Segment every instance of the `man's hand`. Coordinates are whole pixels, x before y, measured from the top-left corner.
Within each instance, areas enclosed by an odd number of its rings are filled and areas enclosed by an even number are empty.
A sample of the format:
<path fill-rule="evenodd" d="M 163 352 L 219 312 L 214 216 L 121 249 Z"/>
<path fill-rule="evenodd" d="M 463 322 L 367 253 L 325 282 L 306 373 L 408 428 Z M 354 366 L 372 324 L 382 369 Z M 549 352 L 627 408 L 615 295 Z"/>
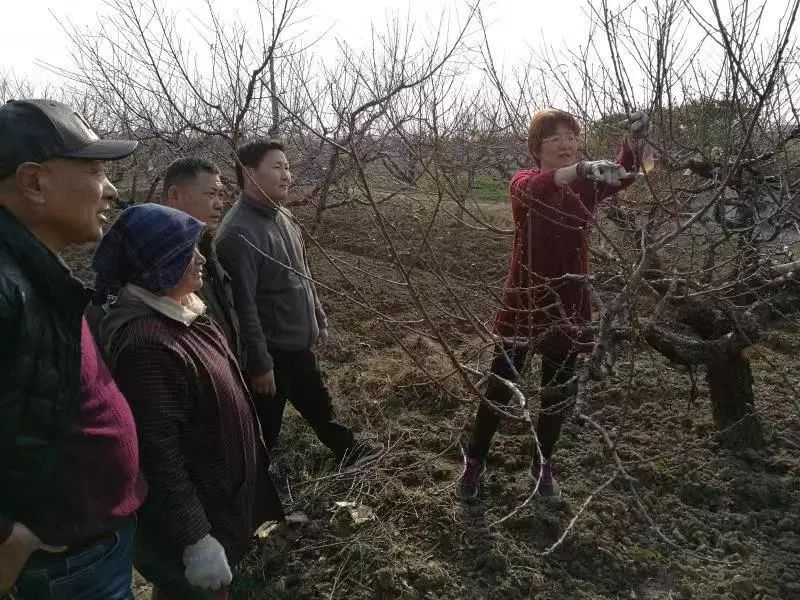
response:
<path fill-rule="evenodd" d="M 12 588 L 29 558 L 35 551 L 42 550 L 53 553 L 59 553 L 66 550 L 67 546 L 57 547 L 43 544 L 37 536 L 23 524 L 15 522 L 10 537 L 0 547 L 0 597 Z"/>
<path fill-rule="evenodd" d="M 329 332 L 327 328 L 319 329 L 319 333 L 314 346 L 320 347 L 325 346 L 329 339 Z"/>
<path fill-rule="evenodd" d="M 252 390 L 258 394 L 265 395 L 272 397 L 276 396 L 276 386 L 274 376 L 274 371 L 272 369 L 266 373 L 261 375 L 251 377 L 250 381 Z"/>

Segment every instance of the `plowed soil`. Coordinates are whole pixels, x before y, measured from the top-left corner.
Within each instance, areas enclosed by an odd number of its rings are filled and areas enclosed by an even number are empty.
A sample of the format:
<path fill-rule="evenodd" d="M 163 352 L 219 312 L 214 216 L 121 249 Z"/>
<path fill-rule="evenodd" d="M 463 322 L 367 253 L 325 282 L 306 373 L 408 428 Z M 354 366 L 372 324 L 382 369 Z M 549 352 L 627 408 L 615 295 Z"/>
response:
<path fill-rule="evenodd" d="M 232 597 L 246 599 L 617 599 L 783 599 L 800 598 L 800 428 L 797 402 L 799 330 L 790 323 L 783 324 L 770 347 L 757 347 L 752 357 L 758 410 L 769 442 L 766 450 L 723 451 L 718 445 L 702 372 L 698 373 L 699 396 L 690 404 L 691 379 L 644 345 L 626 346 L 612 377 L 595 384 L 591 408 L 594 418 L 605 427 L 633 481 L 618 479 L 599 490 L 616 468 L 608 447 L 594 431 L 571 422 L 565 426 L 555 459 L 563 498 L 526 502 L 533 484 L 528 471 L 533 444 L 528 423 L 505 422 L 495 438 L 479 498 L 466 504 L 455 497 L 454 483 L 462 467 L 461 443 L 476 404 L 438 343 L 419 333 L 431 334 L 416 300 L 402 281 L 368 207 L 357 205 L 330 210 L 314 235 L 324 251 L 310 243 L 314 274 L 331 323 L 331 341 L 321 353 L 340 419 L 388 449 L 375 464 L 353 472 L 342 472 L 293 409 L 288 409 L 280 446 L 273 456 L 273 471 L 289 513 L 302 513 L 308 521 L 282 525 L 255 542 L 236 579 Z M 439 214 L 427 240 L 436 257 L 418 258 L 416 249 L 433 214 L 419 204 L 400 201 L 380 208 L 424 307 L 460 361 L 483 370 L 488 357 L 460 307 L 467 307 L 486 323 L 492 318 L 492 293 L 505 276 L 511 242 L 509 234 L 475 230 L 447 213 Z M 502 200 L 483 206 L 486 219 L 501 230 L 512 227 L 507 204 Z M 69 257 L 79 272 L 85 273 L 86 252 Z M 312 227 L 312 211 L 297 209 L 299 220 Z M 524 389 L 536 380 L 537 362 L 533 360 Z M 358 507 L 363 520 L 354 520 L 349 509 Z M 144 584 L 139 597 L 150 597 Z"/>

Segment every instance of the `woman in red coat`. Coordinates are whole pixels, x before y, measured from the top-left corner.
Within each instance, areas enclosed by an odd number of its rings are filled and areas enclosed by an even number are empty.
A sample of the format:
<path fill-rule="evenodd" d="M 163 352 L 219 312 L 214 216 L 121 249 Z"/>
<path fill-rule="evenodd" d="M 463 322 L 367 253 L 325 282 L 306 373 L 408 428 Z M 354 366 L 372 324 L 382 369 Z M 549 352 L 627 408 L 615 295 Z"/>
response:
<path fill-rule="evenodd" d="M 598 202 L 622 189 L 633 180 L 628 172 L 635 168 L 636 158 L 632 146 L 639 146 L 648 133 L 648 121 L 645 113 L 637 112 L 630 116 L 630 130 L 615 161 L 577 161 L 580 125 L 572 115 L 558 110 L 542 110 L 535 115 L 529 127 L 528 146 L 536 167 L 515 174 L 510 183 L 510 195 L 515 231 L 510 271 L 503 290 L 501 307 L 496 316 L 495 331 L 503 340 L 503 349 L 496 352 L 491 368 L 492 373 L 511 381 L 516 380 L 529 351 L 540 352 L 542 360 L 542 405 L 536 428 L 540 451 L 537 455 L 538 494 L 559 495 L 558 487 L 553 477 L 551 457 L 562 426 L 564 409 L 567 404 L 566 384 L 572 378 L 577 354 L 591 351 L 593 344 L 591 332 L 591 292 L 585 277 L 589 272 L 586 231 L 593 220 Z M 475 418 L 463 472 L 458 482 L 461 497 L 477 496 L 479 481 L 500 416 L 482 401 Z M 495 377 L 490 377 L 486 392 L 487 401 L 497 405 L 507 405 L 511 396 L 509 388 Z"/>

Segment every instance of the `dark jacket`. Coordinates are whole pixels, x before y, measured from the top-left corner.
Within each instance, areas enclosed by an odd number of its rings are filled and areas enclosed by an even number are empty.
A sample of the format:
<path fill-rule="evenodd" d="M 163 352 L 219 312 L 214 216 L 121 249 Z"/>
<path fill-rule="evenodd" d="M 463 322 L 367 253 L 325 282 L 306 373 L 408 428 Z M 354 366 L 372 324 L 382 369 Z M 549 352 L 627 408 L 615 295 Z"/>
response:
<path fill-rule="evenodd" d="M 589 273 L 587 232 L 594 219 L 598 202 L 632 184 L 632 178 L 615 187 L 580 179 L 563 189 L 555 185 L 555 170 L 530 169 L 517 172 L 512 178 L 509 191 L 515 230 L 510 269 L 503 289 L 502 303 L 495 320 L 495 330 L 509 342 L 527 345 L 545 354 L 564 355 L 574 352 L 591 352 L 594 344 L 589 327 L 591 320 L 591 290 L 582 280 L 563 279 L 564 275 L 585 275 Z M 635 155 L 625 143 L 615 161 L 631 171 L 634 167 Z"/>
<path fill-rule="evenodd" d="M 239 360 L 243 359 L 238 319 L 235 310 L 231 278 L 220 263 L 210 237 L 204 237 L 199 248 L 206 260 L 203 269 L 203 287 L 196 293 L 206 305 L 208 315 L 213 318 L 224 331 L 229 345 Z"/>
<path fill-rule="evenodd" d="M 0 209 L 0 517 L 22 522 L 34 529 L 47 520 L 50 515 L 59 513 L 59 494 L 55 485 L 60 443 L 70 434 L 78 407 L 80 386 L 82 314 L 91 295 L 79 280 L 74 278 L 65 264 L 45 246 L 7 210 Z M 0 537 L 4 527 L 0 522 Z"/>
<path fill-rule="evenodd" d="M 224 546 L 229 562 L 233 565 L 241 558 L 253 533 L 265 520 L 281 520 L 283 516 L 280 500 L 268 472 L 269 461 L 266 449 L 259 435 L 255 413 L 244 381 L 220 327 L 206 316 L 199 316 L 189 324 L 163 314 L 124 287 L 99 328 L 115 378 L 129 402 L 135 418 L 139 437 L 142 469 L 148 480 L 150 493 L 140 512 L 138 535 L 144 545 L 157 547 L 179 558 L 183 548 L 210 533 Z"/>
<path fill-rule="evenodd" d="M 320 329 L 327 328 L 327 321 L 311 277 L 301 231 L 290 212 L 284 208 L 277 209 L 263 206 L 243 195 L 225 217 L 216 235 L 215 243 L 220 262 L 231 275 L 236 309 L 240 324 L 245 357 L 243 367 L 251 375 L 262 374 L 274 368 L 269 346 L 288 351 L 301 351 L 310 349 L 318 337 Z"/>

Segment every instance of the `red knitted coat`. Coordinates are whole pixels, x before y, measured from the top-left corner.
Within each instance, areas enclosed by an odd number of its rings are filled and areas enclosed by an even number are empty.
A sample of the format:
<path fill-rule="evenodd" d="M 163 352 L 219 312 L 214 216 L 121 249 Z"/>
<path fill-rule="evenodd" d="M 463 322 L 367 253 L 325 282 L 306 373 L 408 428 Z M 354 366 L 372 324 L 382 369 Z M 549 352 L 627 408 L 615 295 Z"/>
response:
<path fill-rule="evenodd" d="M 509 194 L 515 226 L 515 233 L 509 274 L 503 288 L 502 303 L 495 320 L 495 332 L 518 344 L 528 344 L 533 350 L 552 355 L 564 355 L 574 352 L 590 352 L 593 346 L 592 334 L 584 329 L 591 320 L 591 291 L 584 281 L 564 278 L 566 274 L 589 275 L 587 231 L 594 219 L 598 202 L 629 185 L 633 180 L 625 180 L 618 188 L 585 180 L 578 180 L 561 189 L 554 183 L 555 170 L 521 170 L 512 177 Z M 623 144 L 615 161 L 630 171 L 634 168 L 635 156 L 627 144 Z"/>

